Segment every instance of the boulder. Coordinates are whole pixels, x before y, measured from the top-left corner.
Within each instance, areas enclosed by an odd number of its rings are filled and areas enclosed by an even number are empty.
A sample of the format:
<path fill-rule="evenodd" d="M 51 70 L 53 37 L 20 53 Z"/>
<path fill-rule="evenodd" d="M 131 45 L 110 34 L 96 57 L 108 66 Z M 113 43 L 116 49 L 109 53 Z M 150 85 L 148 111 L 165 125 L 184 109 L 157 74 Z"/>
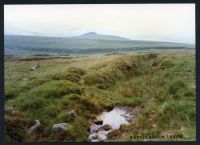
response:
<path fill-rule="evenodd" d="M 51 130 L 53 134 L 58 135 L 62 134 L 63 132 L 64 134 L 64 131 L 71 129 L 72 126 L 70 124 L 66 123 L 58 123 L 60 124 L 55 124 L 52 126 L 52 130 Z"/>
<path fill-rule="evenodd" d="M 39 120 L 35 120 L 36 123 L 28 129 L 28 135 L 32 134 L 36 129 L 40 127 L 41 124 Z"/>
<path fill-rule="evenodd" d="M 106 124 L 102 126 L 98 129 L 101 130 L 108 131 L 112 129 L 112 127 L 110 125 Z"/>

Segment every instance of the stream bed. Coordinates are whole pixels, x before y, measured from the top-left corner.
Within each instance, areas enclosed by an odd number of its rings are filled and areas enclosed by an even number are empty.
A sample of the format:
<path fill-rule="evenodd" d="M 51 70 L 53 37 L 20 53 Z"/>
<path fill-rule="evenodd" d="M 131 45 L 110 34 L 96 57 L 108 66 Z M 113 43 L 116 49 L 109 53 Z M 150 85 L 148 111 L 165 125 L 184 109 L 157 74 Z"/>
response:
<path fill-rule="evenodd" d="M 137 114 L 139 110 L 139 107 L 131 107 L 126 106 L 122 107 L 116 107 L 112 109 L 113 110 L 107 112 L 107 111 L 104 112 L 98 116 L 97 117 L 96 121 L 90 126 L 90 133 L 88 137 L 88 140 L 92 142 L 108 141 L 107 139 L 107 135 L 113 130 L 119 129 L 121 125 L 128 125 Z"/>

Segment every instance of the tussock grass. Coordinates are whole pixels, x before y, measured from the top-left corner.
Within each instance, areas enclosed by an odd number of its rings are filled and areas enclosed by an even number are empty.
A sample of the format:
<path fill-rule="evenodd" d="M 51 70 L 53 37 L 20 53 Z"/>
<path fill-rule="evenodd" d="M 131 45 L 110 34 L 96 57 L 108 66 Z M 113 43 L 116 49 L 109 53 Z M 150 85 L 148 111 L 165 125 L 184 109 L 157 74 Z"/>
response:
<path fill-rule="evenodd" d="M 60 60 L 52 59 L 51 63 L 47 60 L 37 60 L 42 62 L 46 61 L 41 68 L 34 72 L 30 72 L 28 69 L 24 70 L 21 67 L 33 61 L 24 61 L 16 63 L 16 67 L 11 65 L 14 61 L 6 63 L 6 86 L 5 93 L 7 99 L 6 106 L 12 106 L 24 115 L 7 115 L 6 120 L 6 140 L 10 142 L 33 141 L 87 141 L 87 131 L 91 122 L 95 119 L 95 116 L 106 110 L 118 105 L 139 106 L 143 108 L 130 125 L 121 127 L 120 130 L 114 131 L 109 134 L 110 138 L 114 140 L 125 141 L 145 140 L 143 139 L 136 139 L 132 136 L 139 135 L 146 135 L 181 134 L 184 138 L 166 139 L 149 139 L 152 140 L 195 140 L 195 95 L 195 71 L 194 54 L 190 53 L 169 53 L 164 54 L 152 53 L 129 55 L 121 55 L 117 56 L 113 55 L 107 56 L 87 58 L 72 58 L 73 63 L 65 60 Z M 52 136 L 51 131 L 52 124 L 66 122 L 72 125 L 72 129 L 59 136 Z M 39 119 L 43 126 L 36 132 L 27 138 L 26 129 L 32 124 L 35 119 Z M 70 118 L 68 112 L 72 110 L 76 111 L 78 117 L 74 118 Z M 20 120 L 16 130 L 15 123 L 16 118 Z M 23 78 L 27 78 L 28 80 L 22 83 Z M 56 68 L 51 72 L 51 68 Z"/>
<path fill-rule="evenodd" d="M 81 75 L 82 77 L 85 73 L 85 71 L 83 69 L 74 67 L 69 67 L 66 71 L 62 72 L 58 72 L 52 75 L 50 75 L 50 79 L 51 78 L 55 80 L 67 80 L 77 83 L 79 83 L 81 79 Z"/>
<path fill-rule="evenodd" d="M 85 75 L 83 77 L 84 82 L 86 85 L 95 86 L 98 88 L 103 89 L 105 89 L 116 83 L 116 81 L 127 79 L 131 77 L 139 75 L 140 73 L 138 70 L 138 66 L 141 60 L 141 58 L 139 57 L 135 57 L 130 56 L 126 57 L 121 57 L 106 65 L 101 66 L 97 69 L 90 71 Z"/>

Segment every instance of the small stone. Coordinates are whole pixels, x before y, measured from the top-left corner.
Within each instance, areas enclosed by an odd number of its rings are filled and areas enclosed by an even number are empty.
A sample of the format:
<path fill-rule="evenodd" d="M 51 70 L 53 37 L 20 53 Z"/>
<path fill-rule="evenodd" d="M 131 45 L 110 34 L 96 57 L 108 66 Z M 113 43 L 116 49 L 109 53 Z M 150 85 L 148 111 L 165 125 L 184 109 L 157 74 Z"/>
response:
<path fill-rule="evenodd" d="M 112 127 L 110 125 L 106 124 L 102 126 L 98 129 L 101 130 L 108 131 L 112 129 Z"/>
<path fill-rule="evenodd" d="M 34 65 L 31 70 L 33 71 L 34 70 L 40 67 L 39 65 Z"/>
<path fill-rule="evenodd" d="M 11 105 L 11 107 L 5 107 L 5 113 L 10 114 L 14 111 L 14 109 Z"/>
<path fill-rule="evenodd" d="M 93 136 L 92 135 L 92 139 L 98 139 L 98 135 L 97 134 Z"/>
<path fill-rule="evenodd" d="M 69 112 L 68 115 L 73 118 L 77 117 L 77 113 L 73 110 Z"/>
<path fill-rule="evenodd" d="M 90 134 L 88 138 L 89 141 L 97 140 L 98 138 L 98 134 L 96 133 L 92 133 L 94 134 Z"/>
<path fill-rule="evenodd" d="M 156 128 L 157 126 L 158 125 L 155 124 L 151 125 L 151 128 Z"/>
<path fill-rule="evenodd" d="M 52 133 L 56 135 L 62 134 L 64 131 L 71 129 L 72 126 L 70 124 L 66 123 L 60 123 L 58 124 L 54 124 L 52 128 Z"/>

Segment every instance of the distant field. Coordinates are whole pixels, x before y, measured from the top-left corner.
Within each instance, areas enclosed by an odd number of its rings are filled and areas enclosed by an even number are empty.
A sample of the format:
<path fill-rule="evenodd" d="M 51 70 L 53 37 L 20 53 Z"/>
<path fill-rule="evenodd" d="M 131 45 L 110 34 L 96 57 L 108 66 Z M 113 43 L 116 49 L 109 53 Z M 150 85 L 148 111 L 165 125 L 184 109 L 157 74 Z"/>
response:
<path fill-rule="evenodd" d="M 83 34 L 85 35 L 70 37 L 48 37 L 34 36 L 12 35 L 5 35 L 5 56 L 14 56 L 35 55 L 39 55 L 37 54 L 44 55 L 94 55 L 99 54 L 118 53 L 122 53 L 144 51 L 154 51 L 152 50 L 160 51 L 173 50 L 186 51 L 184 50 L 190 51 L 194 51 L 194 44 L 189 44 L 169 42 L 150 41 L 134 40 L 127 39 L 119 37 L 107 35 L 91 34 Z"/>
<path fill-rule="evenodd" d="M 6 122 L 6 141 L 11 142 L 33 142 L 38 141 L 42 142 L 51 141 L 88 141 L 88 128 L 94 120 L 96 116 L 105 110 L 117 106 L 139 106 L 143 109 L 130 124 L 121 126 L 119 130 L 115 130 L 108 134 L 109 141 L 144 141 L 145 139 L 134 138 L 134 136 L 141 135 L 145 136 L 154 134 L 159 135 L 182 135 L 182 138 L 148 139 L 150 140 L 181 141 L 196 140 L 196 111 L 195 60 L 195 55 L 194 51 L 185 52 L 147 53 L 111 54 L 107 55 L 98 55 L 74 57 L 38 57 L 14 59 L 5 59 L 5 107 L 11 106 L 20 112 L 12 114 L 6 114 L 5 118 Z M 61 135 L 56 137 L 51 134 L 52 124 L 66 122 L 71 124 L 72 128 Z M 42 125 L 35 133 L 27 136 L 27 129 L 34 124 L 34 119 L 39 119 Z M 66 113 L 74 109 L 78 116 L 72 120 Z M 40 67 L 31 72 L 32 65 L 39 64 Z"/>

